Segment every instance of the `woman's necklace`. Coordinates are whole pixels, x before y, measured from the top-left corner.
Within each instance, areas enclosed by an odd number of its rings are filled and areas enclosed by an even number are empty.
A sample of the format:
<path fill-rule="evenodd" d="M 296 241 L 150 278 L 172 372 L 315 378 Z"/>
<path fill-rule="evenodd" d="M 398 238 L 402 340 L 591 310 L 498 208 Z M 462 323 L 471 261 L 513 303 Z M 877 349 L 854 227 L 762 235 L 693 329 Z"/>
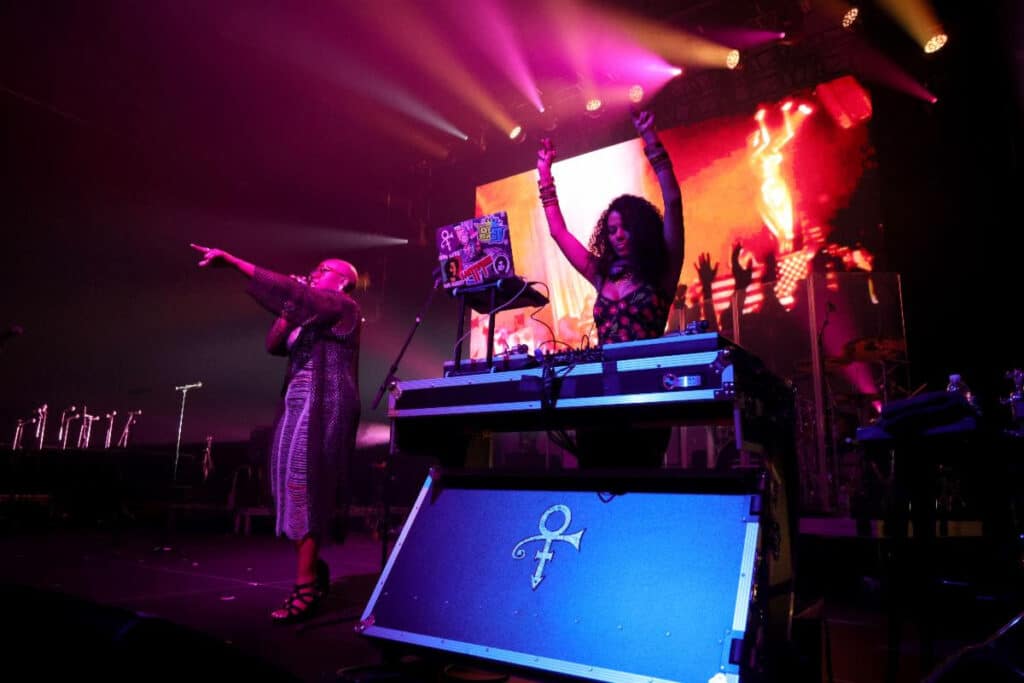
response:
<path fill-rule="evenodd" d="M 609 269 L 609 279 L 613 281 L 618 281 L 624 279 L 632 279 L 634 276 L 632 265 L 625 261 L 617 261 L 612 263 Z"/>

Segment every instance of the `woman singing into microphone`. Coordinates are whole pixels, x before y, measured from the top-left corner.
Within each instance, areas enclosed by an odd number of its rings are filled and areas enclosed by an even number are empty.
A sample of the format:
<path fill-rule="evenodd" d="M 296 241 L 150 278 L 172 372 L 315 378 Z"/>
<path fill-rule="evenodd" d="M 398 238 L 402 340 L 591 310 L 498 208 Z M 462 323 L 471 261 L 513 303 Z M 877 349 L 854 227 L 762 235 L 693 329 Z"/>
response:
<path fill-rule="evenodd" d="M 321 606 L 330 586 L 329 568 L 319 555 L 335 510 L 339 485 L 346 481 L 360 415 L 358 364 L 361 318 L 360 307 L 350 295 L 359 277 L 353 265 L 341 259 L 325 259 L 308 275 L 308 281 L 265 270 L 222 250 L 191 244 L 202 256 L 198 266 L 230 266 L 251 279 L 247 291 L 257 302 L 277 316 L 266 338 L 266 348 L 271 354 L 287 356 L 289 360 L 281 405 L 276 419 L 271 446 L 270 474 L 276 511 L 276 532 L 293 540 L 297 551 L 297 582 L 281 608 L 271 613 L 274 623 L 298 622 L 308 618 Z"/>

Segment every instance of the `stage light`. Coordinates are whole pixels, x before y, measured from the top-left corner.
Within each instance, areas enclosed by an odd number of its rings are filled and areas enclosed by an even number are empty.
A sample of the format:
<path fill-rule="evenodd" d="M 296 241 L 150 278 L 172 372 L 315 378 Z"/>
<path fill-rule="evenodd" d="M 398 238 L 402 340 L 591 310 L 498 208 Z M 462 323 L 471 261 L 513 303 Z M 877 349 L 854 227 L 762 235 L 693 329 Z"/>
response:
<path fill-rule="evenodd" d="M 515 125 L 509 133 L 509 137 L 511 141 L 518 144 L 524 142 L 526 138 L 525 129 L 522 125 Z"/>
<path fill-rule="evenodd" d="M 798 111 L 806 116 L 814 112 L 814 108 L 804 102 L 798 106 Z"/>
<path fill-rule="evenodd" d="M 585 105 L 585 110 L 588 116 L 595 118 L 601 114 L 603 104 L 602 100 L 596 97 L 588 99 Z"/>
<path fill-rule="evenodd" d="M 726 67 L 730 69 L 735 69 L 739 65 L 740 59 L 740 52 L 736 49 L 731 49 L 727 54 L 725 62 Z"/>
<path fill-rule="evenodd" d="M 859 9 L 856 7 L 852 7 L 846 11 L 842 18 L 841 23 L 842 27 L 847 29 L 851 28 L 856 21 L 859 15 Z"/>
<path fill-rule="evenodd" d="M 924 46 L 924 52 L 930 54 L 935 52 L 942 48 L 947 43 L 948 39 L 947 34 L 939 32 L 932 35 L 927 41 Z"/>
<path fill-rule="evenodd" d="M 644 94 L 644 90 L 642 86 L 637 84 L 630 87 L 628 93 L 629 100 L 634 103 L 639 103 L 642 101 Z"/>
<path fill-rule="evenodd" d="M 680 67 L 672 67 L 670 72 L 673 77 L 677 77 L 684 74 L 684 68 Z"/>

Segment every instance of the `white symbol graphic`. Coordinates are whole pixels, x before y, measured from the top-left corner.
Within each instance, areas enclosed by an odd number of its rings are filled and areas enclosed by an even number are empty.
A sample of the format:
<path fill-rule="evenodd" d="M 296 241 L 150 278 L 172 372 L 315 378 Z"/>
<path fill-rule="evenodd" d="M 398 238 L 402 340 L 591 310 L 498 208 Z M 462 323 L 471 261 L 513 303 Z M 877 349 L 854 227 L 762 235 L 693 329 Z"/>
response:
<path fill-rule="evenodd" d="M 543 547 L 537 551 L 534 557 L 538 562 L 537 566 L 531 578 L 531 586 L 534 591 L 544 579 L 544 570 L 547 562 L 553 559 L 554 553 L 551 547 L 554 541 L 563 541 L 569 543 L 578 551 L 580 550 L 580 542 L 585 529 L 568 535 L 563 535 L 571 523 L 571 512 L 567 505 L 556 504 L 550 507 L 541 516 L 539 522 L 539 535 L 529 537 L 520 541 L 512 550 L 513 559 L 523 559 L 527 554 L 523 546 L 534 541 L 544 541 Z M 564 520 L 562 526 L 555 530 L 548 529 L 547 522 L 550 515 L 556 512 L 563 514 Z"/>
<path fill-rule="evenodd" d="M 454 236 L 452 232 L 446 229 L 443 229 L 440 234 L 440 239 L 442 248 L 445 253 L 452 251 L 452 241 Z"/>

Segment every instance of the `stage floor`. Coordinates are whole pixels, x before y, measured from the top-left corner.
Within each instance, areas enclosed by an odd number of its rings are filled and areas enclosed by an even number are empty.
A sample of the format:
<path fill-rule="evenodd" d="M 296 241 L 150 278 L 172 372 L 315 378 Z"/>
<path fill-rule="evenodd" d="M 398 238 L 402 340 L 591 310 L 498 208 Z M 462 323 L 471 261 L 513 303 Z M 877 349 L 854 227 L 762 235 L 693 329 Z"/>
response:
<path fill-rule="evenodd" d="M 27 593 L 31 589 L 81 598 L 96 606 L 117 608 L 159 618 L 206 635 L 301 681 L 336 680 L 338 670 L 380 663 L 380 655 L 373 645 L 354 631 L 355 624 L 375 585 L 381 562 L 381 544 L 365 530 L 351 532 L 344 545 L 327 547 L 324 554 L 332 573 L 332 590 L 325 610 L 302 626 L 274 626 L 268 613 L 281 602 L 293 582 L 293 555 L 289 544 L 264 532 L 246 536 L 191 529 L 169 534 L 142 529 L 112 530 L 93 527 L 10 531 L 0 536 L 0 585 Z M 808 642 L 818 639 L 821 680 L 828 680 L 829 655 L 834 682 L 869 683 L 886 680 L 886 611 L 880 599 L 872 554 L 879 552 L 871 539 L 804 538 L 807 595 L 801 601 L 804 607 L 825 617 Z M 992 603 L 972 618 L 972 600 L 938 608 L 934 650 L 937 661 L 962 646 L 994 632 L 1005 615 L 1015 613 L 1013 604 Z M 909 614 L 902 632 L 897 681 L 919 681 L 930 669 L 921 664 L 917 627 L 920 615 Z M 7 627 L 17 628 L 26 601 L 20 600 L 8 606 Z M 180 645 L 171 639 L 160 651 L 165 658 L 188 657 Z M 59 657 L 63 645 L 51 642 L 48 651 Z M 33 671 L 46 679 L 46 661 Z M 159 670 L 160 658 L 151 665 Z"/>

